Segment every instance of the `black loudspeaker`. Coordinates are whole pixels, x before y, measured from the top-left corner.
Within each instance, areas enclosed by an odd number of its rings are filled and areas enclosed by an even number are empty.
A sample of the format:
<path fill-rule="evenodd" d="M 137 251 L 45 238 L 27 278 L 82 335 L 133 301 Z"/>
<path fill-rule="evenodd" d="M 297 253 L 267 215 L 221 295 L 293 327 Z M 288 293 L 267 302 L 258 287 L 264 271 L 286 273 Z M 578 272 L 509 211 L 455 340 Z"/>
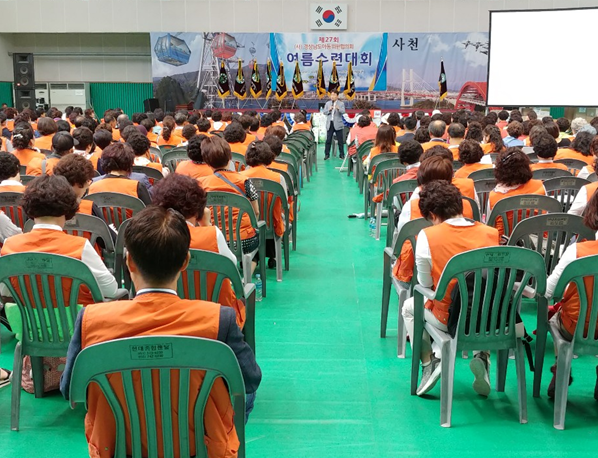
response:
<path fill-rule="evenodd" d="M 144 100 L 144 110 L 147 114 L 147 112 L 152 112 L 152 113 L 157 109 L 159 108 L 159 100 L 156 98 L 152 98 Z"/>
<path fill-rule="evenodd" d="M 15 108 L 20 111 L 27 109 L 35 110 L 36 106 L 35 89 L 27 89 L 15 88 Z"/>
<path fill-rule="evenodd" d="M 15 89 L 29 89 L 34 90 L 35 86 L 34 67 L 33 54 L 29 53 L 13 53 L 14 79 Z"/>

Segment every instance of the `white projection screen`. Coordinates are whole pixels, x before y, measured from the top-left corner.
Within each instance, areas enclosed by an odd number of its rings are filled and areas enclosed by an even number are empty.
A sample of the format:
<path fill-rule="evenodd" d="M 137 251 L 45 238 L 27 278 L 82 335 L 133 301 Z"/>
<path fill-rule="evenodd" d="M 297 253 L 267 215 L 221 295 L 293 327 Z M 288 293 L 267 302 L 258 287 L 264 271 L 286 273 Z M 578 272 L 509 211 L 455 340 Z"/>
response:
<path fill-rule="evenodd" d="M 490 11 L 490 35 L 487 106 L 556 106 L 581 107 L 598 106 L 598 63 L 593 46 L 598 26 L 598 7 L 559 10 Z"/>

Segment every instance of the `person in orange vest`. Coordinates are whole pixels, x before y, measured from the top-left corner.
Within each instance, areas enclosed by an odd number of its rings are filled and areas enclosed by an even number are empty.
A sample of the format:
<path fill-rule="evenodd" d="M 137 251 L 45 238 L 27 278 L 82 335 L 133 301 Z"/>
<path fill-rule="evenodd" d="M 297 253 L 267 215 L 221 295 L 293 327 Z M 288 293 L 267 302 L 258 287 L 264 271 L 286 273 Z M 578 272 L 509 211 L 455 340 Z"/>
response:
<path fill-rule="evenodd" d="M 167 145 L 176 146 L 181 143 L 181 137 L 175 133 L 175 122 L 173 116 L 165 116 L 163 123 L 163 127 L 160 135 L 158 138 L 158 146 Z"/>
<path fill-rule="evenodd" d="M 288 128 L 286 124 L 282 118 L 282 114 L 279 110 L 275 109 L 273 110 L 272 110 L 270 114 L 272 118 L 273 121 L 272 126 L 277 126 L 282 127 L 285 131 L 285 133 L 288 133 Z M 267 133 L 263 134 L 267 136 Z"/>
<path fill-rule="evenodd" d="M 581 216 L 584 212 L 588 203 L 598 188 L 598 182 L 593 182 L 581 187 L 574 200 L 568 212 L 570 214 Z M 594 153 L 595 161 L 593 167 L 587 169 L 594 171 L 598 166 L 598 137 L 594 137 L 591 148 Z"/>
<path fill-rule="evenodd" d="M 471 140 L 465 140 L 458 146 L 458 160 L 464 165 L 454 173 L 454 178 L 467 178 L 472 172 L 493 167 L 492 164 L 484 164 L 480 162 L 484 155 L 481 145 L 477 141 Z"/>
<path fill-rule="evenodd" d="M 292 127 L 292 132 L 294 132 L 304 130 L 311 130 L 311 127 L 309 123 L 307 123 L 305 115 L 302 113 L 297 113 L 294 117 L 294 123 Z"/>
<path fill-rule="evenodd" d="M 356 124 L 352 127 L 347 138 L 347 143 L 349 144 L 348 153 L 351 157 L 356 154 L 358 146 L 370 140 L 375 140 L 378 130 L 376 125 L 372 121 L 368 110 L 364 110 L 358 119 Z"/>
<path fill-rule="evenodd" d="M 212 131 L 222 131 L 226 128 L 226 124 L 222 121 L 223 116 L 221 111 L 217 110 L 212 111 L 212 120 L 213 122 L 212 127 Z"/>
<path fill-rule="evenodd" d="M 100 192 L 115 192 L 132 196 L 138 198 L 146 205 L 151 205 L 151 198 L 147 186 L 143 183 L 131 177 L 135 156 L 130 146 L 121 142 L 112 144 L 103 150 L 101 158 L 102 166 L 106 174 L 100 177 L 95 178 L 89 189 L 89 194 Z"/>
<path fill-rule="evenodd" d="M 209 120 L 205 118 L 202 118 L 197 121 L 197 130 L 198 130 L 197 134 L 200 135 L 211 136 L 214 135 L 209 132 L 213 129 Z"/>
<path fill-rule="evenodd" d="M 408 117 L 403 120 L 404 130 L 402 134 L 396 138 L 396 143 L 400 144 L 407 141 L 414 140 L 415 133 L 417 126 L 417 120 L 413 115 Z"/>
<path fill-rule="evenodd" d="M 74 149 L 73 153 L 84 157 L 88 159 L 94 155 L 92 154 L 96 151 L 96 146 L 94 142 L 94 136 L 93 132 L 90 128 L 82 126 L 77 128 L 73 130 L 72 135 L 77 142 Z"/>
<path fill-rule="evenodd" d="M 25 188 L 21 181 L 20 172 L 20 164 L 18 159 L 14 154 L 1 152 L 0 155 L 0 192 L 24 192 Z"/>
<path fill-rule="evenodd" d="M 101 174 L 104 172 L 101 166 L 101 155 L 103 150 L 113 143 L 112 134 L 108 130 L 100 129 L 96 129 L 96 131 L 93 135 L 93 140 L 96 147 L 94 151 L 89 158 L 92 163 L 97 171 Z"/>
<path fill-rule="evenodd" d="M 561 301 L 551 308 L 557 312 L 550 318 L 551 322 L 558 326 L 562 338 L 568 341 L 572 341 L 579 321 L 580 305 L 580 299 L 577 286 L 572 282 L 567 288 Z M 546 298 L 550 299 L 553 295 L 556 286 L 564 270 L 569 264 L 577 259 L 598 254 L 598 241 L 591 240 L 570 244 L 565 251 L 547 281 Z M 598 231 L 598 196 L 595 192 L 588 203 L 584 218 L 584 224 L 593 231 Z M 584 326 L 584 335 L 588 334 L 588 328 L 590 324 L 590 316 L 594 281 L 592 277 L 584 278 L 584 282 L 588 296 L 587 300 L 588 308 Z M 551 368 L 552 378 L 547 391 L 549 397 L 554 398 L 555 394 L 556 372 L 556 362 Z M 598 401 L 598 367 L 596 368 L 597 379 L 593 397 Z M 555 359 L 558 357 L 555 345 Z M 570 375 L 569 384 L 574 380 Z"/>
<path fill-rule="evenodd" d="M 184 216 L 187 222 L 191 236 L 190 248 L 218 253 L 227 258 L 236 265 L 238 260 L 230 249 L 224 236 L 218 227 L 212 225 L 210 210 L 205 208 L 207 195 L 197 180 L 187 176 L 176 174 L 172 174 L 156 184 L 153 195 L 153 204 L 164 208 L 176 210 Z M 245 304 L 242 299 L 237 299 L 232 288 L 230 281 L 226 280 L 222 285 L 218 302 L 235 310 L 238 326 L 243 329 L 246 317 Z M 216 282 L 216 274 L 208 274 L 208 293 L 210 295 Z M 199 291 L 201 285 L 195 284 L 195 290 Z M 187 288 L 188 286 L 185 281 L 182 287 Z"/>
<path fill-rule="evenodd" d="M 422 144 L 425 153 L 429 149 L 435 146 L 440 146 L 444 147 L 448 149 L 448 145 L 444 139 L 446 132 L 446 124 L 442 119 L 438 119 L 431 122 L 428 127 L 428 132 L 430 136 L 430 140 L 427 142 Z"/>
<path fill-rule="evenodd" d="M 60 132 L 55 134 L 52 140 L 52 153 L 44 158 L 37 157 L 32 159 L 27 166 L 26 173 L 33 176 L 47 175 L 51 175 L 53 168 L 60 159 L 66 155 L 72 154 L 75 146 L 79 144 L 69 133 L 64 132 Z"/>
<path fill-rule="evenodd" d="M 466 131 L 465 127 L 459 123 L 452 123 L 447 127 L 448 141 L 448 149 L 452 152 L 453 156 L 453 160 L 458 160 L 459 154 L 459 146 L 464 140 L 465 135 Z"/>
<path fill-rule="evenodd" d="M 481 123 L 475 121 L 471 121 L 467 126 L 467 131 L 465 137 L 466 140 L 473 140 L 481 144 L 483 141 L 484 136 L 483 135 L 483 131 Z"/>
<path fill-rule="evenodd" d="M 396 135 L 395 131 L 390 125 L 381 125 L 377 130 L 374 146 L 370 151 L 368 156 L 363 160 L 364 170 L 368 171 L 371 160 L 377 155 L 385 153 L 397 153 L 398 149 L 395 141 Z M 374 173 L 370 170 L 370 174 Z"/>
<path fill-rule="evenodd" d="M 203 159 L 201 148 L 201 142 L 208 137 L 202 134 L 191 137 L 187 146 L 187 153 L 189 160 L 179 162 L 175 171 L 178 174 L 189 176 L 193 178 L 198 179 L 204 176 L 211 175 L 213 171 L 210 166 L 207 165 Z"/>
<path fill-rule="evenodd" d="M 586 131 L 582 131 L 577 134 L 570 147 L 571 148 L 563 148 L 559 149 L 554 159 L 576 159 L 585 162 L 590 167 L 594 161 L 594 157 L 590 149 L 590 146 L 596 134 Z M 593 127 L 589 126 L 594 132 Z"/>
<path fill-rule="evenodd" d="M 36 148 L 40 149 L 51 150 L 52 146 L 52 139 L 54 135 L 57 131 L 57 127 L 56 123 L 53 119 L 47 118 L 41 118 L 37 124 L 37 129 L 41 137 L 35 139 L 35 144 Z"/>
<path fill-rule="evenodd" d="M 254 353 L 244 341 L 243 336 L 237 325 L 234 310 L 212 302 L 180 299 L 177 295 L 177 282 L 181 271 L 187 268 L 191 238 L 188 223 L 179 212 L 155 206 L 144 209 L 131 219 L 125 232 L 126 260 L 137 294 L 133 300 L 93 304 L 79 313 L 74 328 L 74 334 L 69 346 L 66 366 L 61 381 L 61 392 L 68 399 L 74 361 L 81 350 L 95 344 L 117 339 L 139 336 L 173 335 L 206 338 L 221 341 L 230 347 L 236 355 L 245 382 L 246 398 L 246 420 L 253 407 L 256 392 L 261 380 L 261 371 L 256 362 Z M 240 445 L 234 425 L 233 411 L 228 390 L 224 381 L 219 377 L 212 386 L 204 416 L 204 437 L 196 440 L 206 444 L 209 458 L 236 457 Z M 99 388 L 93 384 L 88 389 L 85 430 L 90 456 L 98 458 L 110 458 L 114 456 L 116 438 L 114 417 L 107 401 Z M 194 405 L 196 396 L 200 389 L 203 378 L 201 371 L 192 371 L 190 377 L 190 405 Z M 191 415 L 188 436 L 190 455 L 200 454 L 196 449 L 195 426 Z M 173 403 L 171 413 L 173 424 L 179 424 L 177 403 Z M 174 456 L 180 456 L 179 436 L 175 434 L 173 442 Z M 157 415 L 158 437 L 162 435 L 161 421 Z M 173 396 L 178 397 L 178 384 L 173 384 Z M 147 438 L 142 434 L 143 450 L 147 449 Z M 127 455 L 133 454 L 129 448 Z"/>
<path fill-rule="evenodd" d="M 256 134 L 257 139 L 262 141 L 265 134 L 266 129 L 272 125 L 273 124 L 273 120 L 272 116 L 268 113 L 266 113 L 261 116 L 260 122 L 260 126 Z"/>
<path fill-rule="evenodd" d="M 415 255 L 418 283 L 427 288 L 435 288 L 447 263 L 453 256 L 470 250 L 498 245 L 499 241 L 498 231 L 481 223 L 470 220 L 463 217 L 463 203 L 460 192 L 455 186 L 444 180 L 439 180 L 426 184 L 420 192 L 419 205 L 422 216 L 434 225 L 424 229 L 418 234 Z M 422 363 L 422 379 L 416 394 L 420 396 L 433 389 L 441 374 L 441 365 L 438 356 L 439 348 L 432 348 L 429 334 L 424 330 L 421 352 L 419 356 Z M 428 300 L 424 305 L 424 320 L 444 332 L 448 332 L 447 326 L 451 303 L 452 284 L 443 298 L 432 301 Z M 474 353 L 470 366 L 475 378 L 473 388 L 480 395 L 487 396 L 491 392 L 488 374 L 489 364 L 489 352 L 483 351 Z M 414 298 L 409 298 L 404 303 L 402 312 L 409 337 L 414 335 Z"/>
<path fill-rule="evenodd" d="M 150 151 L 149 151 L 151 144 L 148 138 L 140 133 L 134 133 L 128 136 L 126 144 L 129 145 L 135 154 L 134 165 L 149 167 L 159 171 L 164 175 L 168 175 L 168 168 L 163 167 L 161 163 L 152 162 L 150 158 Z"/>
<path fill-rule="evenodd" d="M 27 166 L 32 159 L 35 158 L 45 159 L 45 155 L 39 152 L 34 146 L 34 134 L 30 125 L 25 123 L 20 123 L 15 126 L 12 138 L 12 145 L 14 149 L 12 152 L 19 160 L 20 164 L 23 166 Z"/>
<path fill-rule="evenodd" d="M 250 129 L 255 119 L 254 117 L 250 116 L 246 113 L 239 117 L 238 121 L 246 132 L 246 138 L 244 143 L 248 146 L 249 144 L 257 139 L 250 131 Z"/>
<path fill-rule="evenodd" d="M 531 168 L 532 172 L 537 170 L 546 169 L 554 169 L 567 170 L 567 166 L 564 164 L 554 162 L 555 155 L 557 154 L 558 146 L 556 141 L 553 136 L 547 133 L 535 135 L 533 143 L 534 152 L 537 154 L 538 162 L 531 164 Z"/>
<path fill-rule="evenodd" d="M 285 135 L 283 128 L 279 126 L 270 126 L 267 130 L 263 141 L 267 143 L 275 157 L 275 158 L 268 168 L 272 170 L 279 170 L 284 172 L 288 172 L 288 164 L 280 162 L 276 162 L 275 160 L 283 151 L 284 146 L 280 137 Z M 290 222 L 294 222 L 294 214 L 293 207 L 294 197 L 288 192 L 289 214 Z M 288 190 L 285 182 L 285 188 Z"/>
<path fill-rule="evenodd" d="M 233 122 L 224 129 L 223 136 L 224 140 L 228 143 L 232 152 L 240 154 L 245 156 L 248 147 L 245 143 L 247 135 L 241 124 L 237 122 Z"/>
<path fill-rule="evenodd" d="M 482 144 L 482 148 L 485 155 L 492 153 L 498 153 L 506 149 L 499 128 L 495 125 L 486 125 L 483 132 L 484 134 L 484 139 Z M 482 159 L 483 163 L 492 163 L 489 155 L 486 162 L 485 161 L 486 157 Z"/>
<path fill-rule="evenodd" d="M 189 139 L 196 135 L 197 135 L 197 126 L 194 124 L 188 124 L 183 127 L 183 128 L 181 132 L 182 138 L 182 142 L 177 146 L 187 146 Z"/>

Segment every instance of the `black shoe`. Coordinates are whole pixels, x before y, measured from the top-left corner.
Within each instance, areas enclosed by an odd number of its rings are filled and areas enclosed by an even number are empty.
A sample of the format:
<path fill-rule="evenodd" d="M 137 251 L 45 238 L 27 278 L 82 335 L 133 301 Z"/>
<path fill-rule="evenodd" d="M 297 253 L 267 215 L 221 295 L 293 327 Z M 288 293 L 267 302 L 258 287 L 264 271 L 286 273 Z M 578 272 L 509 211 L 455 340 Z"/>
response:
<path fill-rule="evenodd" d="M 338 157 L 340 158 L 338 159 L 344 160 L 345 156 L 343 155 Z"/>
<path fill-rule="evenodd" d="M 330 159 L 330 156 L 325 156 L 324 159 L 325 162 L 327 160 Z"/>
<path fill-rule="evenodd" d="M 276 267 L 276 259 L 272 258 L 269 258 L 268 261 L 268 268 L 271 269 L 275 269 Z"/>

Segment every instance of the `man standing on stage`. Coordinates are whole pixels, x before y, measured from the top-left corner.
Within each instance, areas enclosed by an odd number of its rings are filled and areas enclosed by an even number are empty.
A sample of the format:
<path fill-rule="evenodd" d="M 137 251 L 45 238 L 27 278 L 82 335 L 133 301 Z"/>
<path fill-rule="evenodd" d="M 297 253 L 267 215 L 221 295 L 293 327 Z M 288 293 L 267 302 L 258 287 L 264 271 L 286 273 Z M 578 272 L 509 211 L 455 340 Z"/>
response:
<path fill-rule="evenodd" d="M 339 154 L 339 159 L 344 159 L 344 141 L 343 130 L 344 132 L 343 114 L 345 114 L 345 106 L 343 102 L 338 99 L 338 90 L 334 90 L 330 92 L 330 99 L 325 105 L 323 113 L 326 115 L 326 121 L 327 137 L 325 145 L 325 155 L 324 160 L 328 160 L 330 157 L 330 152 L 333 136 L 335 133 L 338 142 Z"/>

